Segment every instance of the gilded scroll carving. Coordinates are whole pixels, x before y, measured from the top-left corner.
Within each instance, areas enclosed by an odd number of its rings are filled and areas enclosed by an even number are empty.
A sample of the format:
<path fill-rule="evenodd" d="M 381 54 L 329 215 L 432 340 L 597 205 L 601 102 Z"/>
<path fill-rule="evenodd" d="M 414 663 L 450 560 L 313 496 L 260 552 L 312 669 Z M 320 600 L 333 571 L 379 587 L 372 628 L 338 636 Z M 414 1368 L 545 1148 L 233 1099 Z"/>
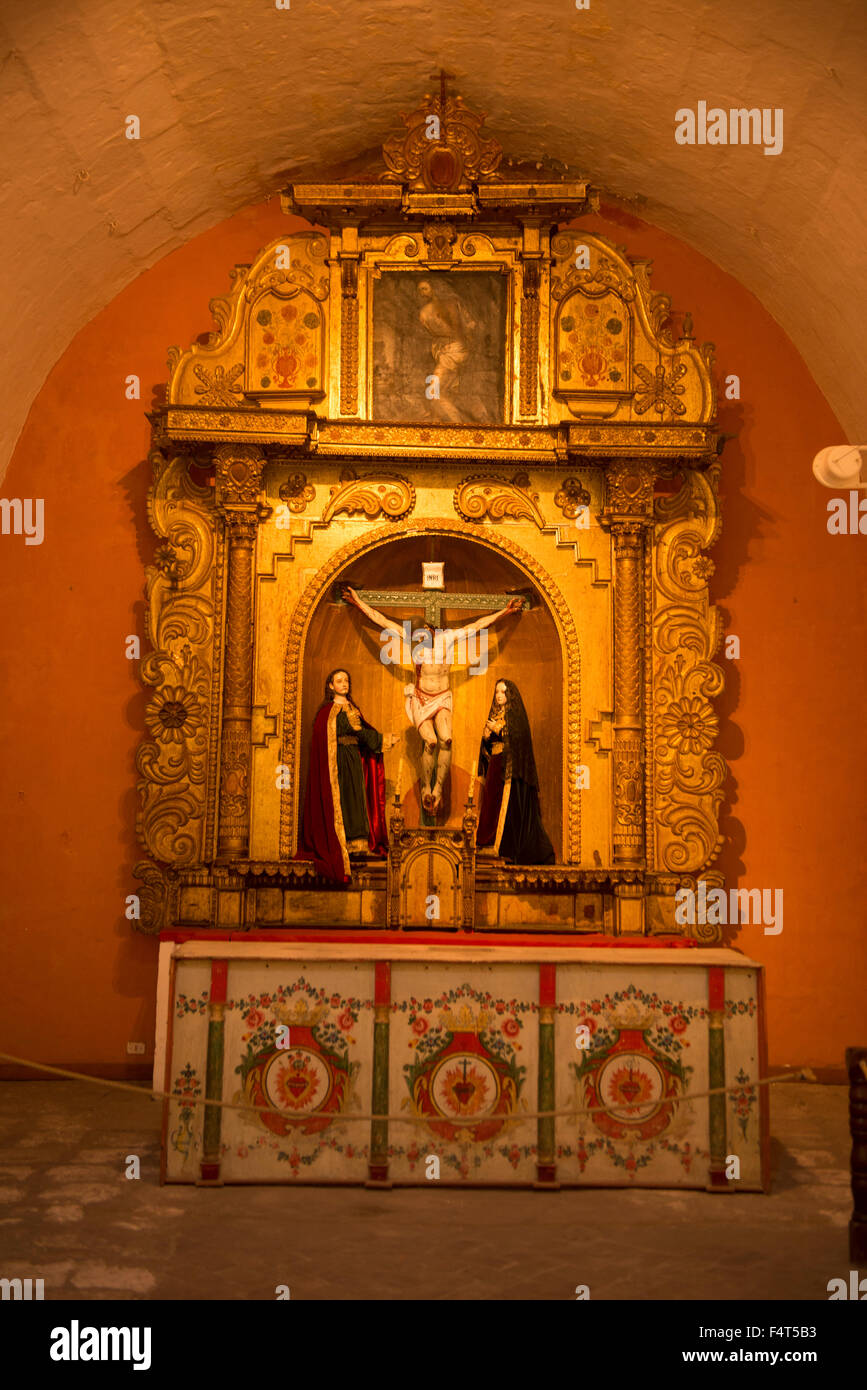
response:
<path fill-rule="evenodd" d="M 155 690 L 145 715 L 149 736 L 139 748 L 136 759 L 140 805 L 136 826 L 140 841 L 157 860 L 180 865 L 196 862 L 202 856 L 209 727 L 212 694 L 213 590 L 214 533 L 211 489 L 197 487 L 190 477 L 187 458 L 181 455 L 168 460 L 160 452 L 152 455 L 155 477 L 148 504 L 151 526 L 165 541 L 147 572 L 147 635 L 153 648 L 141 663 L 141 679 Z"/>
<path fill-rule="evenodd" d="M 588 237 L 577 230 L 559 232 L 552 238 L 551 249 L 557 263 L 552 278 L 552 299 L 562 301 L 576 289 L 595 294 L 613 291 L 627 304 L 639 299 L 643 304 L 652 333 L 669 347 L 673 344 L 666 334 L 671 312 L 671 301 L 668 295 L 652 289 L 650 281 L 651 262 L 642 258 L 630 258 L 627 264 L 617 250 L 602 237 Z M 596 264 L 580 268 L 572 261 L 576 248 L 583 244 L 600 247 Z M 606 252 L 606 246 L 611 246 L 611 253 Z"/>
<path fill-rule="evenodd" d="M 723 690 L 723 670 L 711 660 L 719 644 L 722 619 L 718 610 L 709 605 L 707 589 L 708 563 L 702 553 L 715 542 L 721 525 L 717 489 L 720 467 L 716 462 L 704 472 L 686 471 L 678 494 L 656 501 L 657 539 L 654 555 L 654 610 L 652 630 L 654 673 L 655 730 L 655 813 L 657 864 L 670 871 L 696 873 L 714 860 L 723 843 L 717 824 L 727 766 L 721 754 L 713 750 L 719 722 L 711 701 Z"/>
<path fill-rule="evenodd" d="M 399 520 L 409 515 L 415 504 L 415 488 L 408 480 L 400 475 L 383 473 L 358 477 L 353 469 L 347 467 L 341 474 L 340 482 L 330 489 L 330 498 L 324 509 L 320 524 L 327 526 L 338 513 L 356 514 L 361 513 L 372 519 L 382 515 L 392 520 Z"/>
<path fill-rule="evenodd" d="M 506 517 L 518 520 L 524 519 L 532 521 L 541 529 L 545 526 L 544 518 L 537 504 L 539 494 L 531 491 L 530 478 L 525 472 L 518 472 L 510 480 L 482 475 L 474 475 L 462 481 L 455 490 L 453 501 L 456 512 L 466 521 L 480 521 L 487 516 L 493 521 L 499 521 Z"/>
<path fill-rule="evenodd" d="M 149 860 L 137 862 L 133 869 L 133 877 L 142 884 L 138 889 L 140 917 L 134 921 L 135 928 L 145 934 L 155 935 L 173 925 L 176 913 L 178 876 L 177 871 L 172 869 L 165 870 Z"/>
<path fill-rule="evenodd" d="M 327 300 L 329 293 L 329 278 L 324 268 L 328 249 L 327 239 L 319 234 L 291 234 L 271 248 L 271 254 L 259 259 L 255 268 L 244 283 L 244 295 L 250 301 L 264 290 L 290 286 L 305 290 L 320 302 Z M 210 306 L 215 318 L 220 322 L 216 301 L 212 301 Z M 289 257 L 279 254 L 283 246 L 289 247 Z M 323 272 L 317 275 L 317 269 Z"/>
<path fill-rule="evenodd" d="M 573 255 L 577 247 L 582 244 L 605 246 L 602 238 L 589 239 L 575 231 L 560 232 L 551 239 L 551 252 L 560 266 L 552 276 L 551 296 L 556 301 L 564 300 L 576 289 L 600 293 L 613 289 L 626 303 L 634 300 L 637 292 L 636 279 L 631 270 L 627 270 L 617 257 L 606 254 L 603 249 L 599 249 L 595 265 L 580 268 L 573 263 Z"/>

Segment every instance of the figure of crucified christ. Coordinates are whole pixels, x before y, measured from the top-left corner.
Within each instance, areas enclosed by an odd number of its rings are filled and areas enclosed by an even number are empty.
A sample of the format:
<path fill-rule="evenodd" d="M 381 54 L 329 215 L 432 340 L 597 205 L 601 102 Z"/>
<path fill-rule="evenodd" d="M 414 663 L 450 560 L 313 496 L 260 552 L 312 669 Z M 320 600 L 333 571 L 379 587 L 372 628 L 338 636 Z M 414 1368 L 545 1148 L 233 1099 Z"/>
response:
<path fill-rule="evenodd" d="M 404 686 L 407 719 L 418 731 L 422 741 L 422 805 L 429 814 L 435 815 L 441 804 L 443 787 L 451 762 L 453 695 L 450 685 L 450 672 L 455 644 L 493 625 L 508 615 L 520 612 L 524 606 L 523 599 L 515 597 L 503 608 L 469 625 L 435 631 L 424 623 L 430 638 L 419 653 L 421 660 L 415 664 L 415 683 Z M 343 596 L 368 618 L 382 632 L 404 639 L 404 629 L 396 622 L 369 606 L 353 588 L 346 586 Z"/>

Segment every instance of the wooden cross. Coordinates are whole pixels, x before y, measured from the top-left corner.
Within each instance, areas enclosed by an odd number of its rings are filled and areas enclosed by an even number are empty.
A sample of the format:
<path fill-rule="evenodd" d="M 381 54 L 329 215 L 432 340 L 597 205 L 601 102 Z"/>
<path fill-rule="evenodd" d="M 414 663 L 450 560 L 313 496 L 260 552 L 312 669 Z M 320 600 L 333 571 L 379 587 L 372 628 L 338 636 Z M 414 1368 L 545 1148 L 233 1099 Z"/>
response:
<path fill-rule="evenodd" d="M 404 591 L 356 589 L 361 599 L 371 607 L 381 610 L 398 607 L 420 609 L 424 612 L 424 622 L 435 630 L 441 628 L 443 611 L 450 610 L 480 611 L 486 613 L 497 611 L 505 607 L 514 598 L 522 599 L 522 609 L 529 609 L 532 602 L 524 595 L 511 593 L 491 593 L 475 594 L 451 593 L 446 590 L 408 590 Z M 339 602 L 346 603 L 341 594 Z"/>
<path fill-rule="evenodd" d="M 441 68 L 438 75 L 435 73 L 430 75 L 431 79 L 436 80 L 438 78 L 440 85 L 440 112 L 443 117 L 445 116 L 446 93 L 446 80 L 453 79 L 455 75 L 447 72 Z"/>

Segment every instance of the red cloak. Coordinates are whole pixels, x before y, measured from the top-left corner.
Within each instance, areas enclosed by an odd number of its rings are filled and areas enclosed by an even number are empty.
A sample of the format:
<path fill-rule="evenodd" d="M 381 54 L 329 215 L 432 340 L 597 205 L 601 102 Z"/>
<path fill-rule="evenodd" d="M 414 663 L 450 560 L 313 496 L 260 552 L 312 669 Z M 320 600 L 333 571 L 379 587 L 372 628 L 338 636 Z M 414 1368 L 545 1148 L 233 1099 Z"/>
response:
<path fill-rule="evenodd" d="M 329 700 L 321 706 L 314 719 L 309 766 L 300 826 L 296 859 L 313 860 L 318 873 L 336 883 L 347 885 L 352 877 L 339 803 L 335 814 L 333 787 L 339 792 L 336 752 L 336 718 L 341 707 Z M 382 753 L 371 753 L 360 745 L 369 831 L 368 848 L 371 853 L 384 857 L 388 850 L 385 804 L 385 773 Z M 362 716 L 362 726 L 373 728 Z"/>

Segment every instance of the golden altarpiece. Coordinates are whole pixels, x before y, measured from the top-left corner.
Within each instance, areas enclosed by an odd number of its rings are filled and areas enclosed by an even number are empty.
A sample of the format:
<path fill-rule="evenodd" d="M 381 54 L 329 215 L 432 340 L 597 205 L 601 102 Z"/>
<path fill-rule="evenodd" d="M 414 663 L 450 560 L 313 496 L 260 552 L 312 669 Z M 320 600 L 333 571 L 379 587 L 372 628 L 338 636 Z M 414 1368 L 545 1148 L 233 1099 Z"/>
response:
<path fill-rule="evenodd" d="M 688 1181 L 699 1140 L 682 1141 L 686 1112 L 704 1114 L 706 1162 L 696 1181 L 717 1186 L 745 1104 L 673 1101 L 685 1081 L 660 1035 L 663 993 L 710 1041 L 689 1089 L 731 1073 L 720 1040 L 729 1018 L 753 1030 L 728 1041 L 745 1084 L 760 1070 L 760 969 L 735 953 L 717 949 L 719 927 L 678 923 L 675 894 L 715 875 L 725 763 L 715 748 L 721 618 L 708 600 L 709 550 L 719 534 L 718 450 L 711 349 L 650 285 L 650 265 L 581 226 L 595 199 L 589 184 L 507 160 L 479 116 L 442 90 L 405 118 L 374 168 L 285 189 L 286 234 L 232 272 L 230 293 L 210 301 L 217 329 L 188 350 L 172 349 L 166 403 L 154 411 L 150 522 L 160 541 L 148 575 L 148 735 L 139 752 L 142 922 L 172 959 L 161 976 L 159 1080 L 180 1093 L 245 1097 L 265 1108 L 254 1122 L 211 1110 L 200 1133 L 192 1110 L 172 1103 L 165 1139 L 169 1180 L 242 1181 L 267 1176 L 236 1156 L 250 1145 L 227 1127 L 252 1123 L 292 1180 L 417 1181 L 412 1145 L 442 1154 L 456 1181 Z M 331 671 L 350 673 L 353 699 L 370 724 L 396 738 L 381 756 L 387 808 L 387 851 L 353 856 L 343 883 L 331 881 L 298 847 L 314 720 Z M 381 635 L 348 601 L 349 588 L 409 632 L 424 620 L 439 630 L 516 608 L 485 630 L 484 658 L 453 667 L 450 761 L 437 808 L 426 807 L 418 731 L 408 716 L 406 666 L 384 660 Z M 554 862 L 520 863 L 476 846 L 481 795 L 480 740 L 498 679 L 519 686 L 533 737 L 540 809 Z M 247 1032 L 230 1043 L 232 969 L 283 971 L 280 1002 L 252 977 L 243 998 L 258 1000 Z M 604 1105 L 554 1151 L 554 1119 L 519 1120 L 551 1107 L 562 1093 Z M 576 1053 L 571 1038 L 599 988 L 609 1009 L 607 1050 Z M 351 1110 L 384 1114 L 406 1104 L 426 1134 L 397 1135 L 376 1119 L 363 1146 Z M 256 1033 L 283 1018 L 296 1038 L 294 1089 L 276 1076 L 288 1060 Z M 645 1105 L 611 1067 L 625 1036 Z M 532 1013 L 520 1068 L 508 1030 L 492 1038 L 498 1012 L 528 1029 Z M 678 1006 L 678 971 L 689 964 L 707 998 Z M 754 1115 L 745 1185 L 762 1184 L 759 1120 Z M 198 984 L 207 1030 L 181 1044 Z M 353 1017 L 357 1061 L 337 1044 Z M 401 1071 L 398 1023 L 415 1031 Z M 592 961 L 610 980 L 570 978 Z M 486 1120 L 472 1128 L 462 1108 L 476 1103 Z"/>

